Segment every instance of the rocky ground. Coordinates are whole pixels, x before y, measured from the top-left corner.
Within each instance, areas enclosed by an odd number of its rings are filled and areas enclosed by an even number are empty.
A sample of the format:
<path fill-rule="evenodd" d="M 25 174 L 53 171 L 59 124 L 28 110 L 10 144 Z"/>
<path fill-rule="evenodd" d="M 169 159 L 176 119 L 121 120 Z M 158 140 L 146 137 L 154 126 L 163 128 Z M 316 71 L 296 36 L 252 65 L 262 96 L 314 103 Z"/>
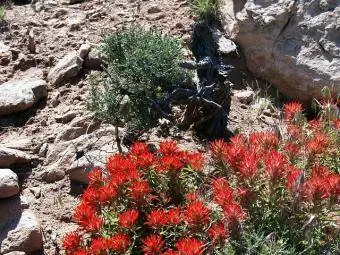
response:
<path fill-rule="evenodd" d="M 90 1 L 72 0 L 42 0 L 29 3 L 15 3 L 6 9 L 6 16 L 0 27 L 0 188 L 0 254 L 62 254 L 60 240 L 65 233 L 75 228 L 72 218 L 72 212 L 79 199 L 79 195 L 86 182 L 86 173 L 92 164 L 101 165 L 105 163 L 105 158 L 116 151 L 113 127 L 95 118 L 86 108 L 88 93 L 87 75 L 97 71 L 102 63 L 100 56 L 96 48 L 100 43 L 103 34 L 125 25 L 138 24 L 147 27 L 155 27 L 165 33 L 182 38 L 188 46 L 195 18 L 190 12 L 186 0 L 145 0 L 141 1 L 125 0 L 94 0 Z M 248 132 L 271 128 L 279 124 L 279 112 L 268 96 L 256 89 L 257 83 L 240 64 L 239 75 L 243 77 L 233 89 L 229 128 L 233 132 Z M 206 142 L 198 140 L 191 131 L 182 131 L 172 127 L 166 133 L 161 126 L 144 135 L 143 139 L 156 144 L 161 139 L 171 137 L 178 140 L 182 147 L 204 151 L 207 147 Z M 235 62 L 242 62 L 241 56 L 235 55 L 241 60 Z"/>

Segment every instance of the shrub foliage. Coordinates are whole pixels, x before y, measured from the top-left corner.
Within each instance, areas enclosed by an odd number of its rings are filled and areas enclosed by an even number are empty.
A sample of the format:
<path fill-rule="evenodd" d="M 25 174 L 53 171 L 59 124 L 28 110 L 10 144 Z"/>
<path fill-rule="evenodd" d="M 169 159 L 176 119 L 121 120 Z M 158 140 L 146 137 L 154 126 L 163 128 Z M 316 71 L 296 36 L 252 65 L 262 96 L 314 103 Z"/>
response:
<path fill-rule="evenodd" d="M 178 64 L 181 57 L 181 43 L 178 39 L 163 35 L 153 30 L 148 31 L 137 27 L 127 29 L 123 29 L 105 38 L 102 49 L 107 58 L 108 67 L 106 71 L 107 77 L 100 80 L 95 80 L 91 93 L 90 108 L 96 112 L 99 116 L 115 124 L 119 120 L 130 122 L 140 129 L 149 126 L 160 113 L 157 108 L 157 101 L 167 93 L 178 87 L 184 86 L 189 74 L 181 69 Z"/>
<path fill-rule="evenodd" d="M 206 169 L 206 160 L 201 153 L 182 151 L 173 140 L 162 142 L 158 150 L 151 152 L 146 144 L 140 143 L 135 144 L 127 155 L 113 155 L 108 160 L 105 169 L 95 168 L 89 175 L 89 186 L 82 196 L 81 202 L 74 214 L 74 219 L 79 225 L 79 229 L 67 235 L 64 239 L 63 245 L 67 254 L 136 254 L 159 255 L 244 254 L 337 254 L 339 250 L 339 231 L 334 214 L 339 208 L 340 184 L 340 176 L 338 172 L 339 148 L 339 116 L 322 114 L 317 120 L 308 121 L 303 117 L 301 105 L 293 102 L 286 105 L 284 111 L 286 126 L 285 136 L 281 137 L 277 133 L 265 132 L 252 133 L 248 138 L 238 134 L 228 142 L 218 140 L 211 143 L 212 164 Z M 328 101 L 321 105 L 327 107 Z"/>

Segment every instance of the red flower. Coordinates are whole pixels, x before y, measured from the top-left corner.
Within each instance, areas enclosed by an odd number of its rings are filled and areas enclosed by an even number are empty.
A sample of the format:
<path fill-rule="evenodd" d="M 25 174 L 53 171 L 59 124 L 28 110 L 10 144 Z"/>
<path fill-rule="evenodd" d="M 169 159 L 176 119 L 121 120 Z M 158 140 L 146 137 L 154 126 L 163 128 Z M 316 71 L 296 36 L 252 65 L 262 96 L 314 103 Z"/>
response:
<path fill-rule="evenodd" d="M 230 202 L 232 203 L 226 204 L 223 208 L 224 214 L 226 221 L 232 224 L 237 223 L 237 224 L 241 222 L 245 219 L 246 215 L 244 211 L 240 205 L 234 202 Z"/>
<path fill-rule="evenodd" d="M 289 143 L 288 143 L 284 145 L 284 150 L 287 154 L 290 159 L 297 157 L 300 151 L 300 145 L 295 143 L 291 143 L 293 142 Z"/>
<path fill-rule="evenodd" d="M 81 238 L 79 234 L 76 232 L 72 232 L 68 234 L 63 238 L 62 245 L 64 249 L 65 249 L 68 254 L 73 254 L 79 247 L 81 242 Z"/>
<path fill-rule="evenodd" d="M 102 183 L 102 170 L 98 167 L 96 167 L 92 169 L 91 172 L 88 173 L 88 178 L 90 187 L 91 186 L 100 186 Z"/>
<path fill-rule="evenodd" d="M 195 170 L 199 170 L 203 169 L 204 165 L 204 158 L 201 153 L 188 153 L 186 156 L 188 166 L 189 164 L 191 168 Z"/>
<path fill-rule="evenodd" d="M 324 133 L 320 132 L 318 132 L 311 140 L 307 142 L 306 147 L 308 153 L 313 155 L 320 154 L 324 151 L 327 146 L 329 142 L 329 138 Z"/>
<path fill-rule="evenodd" d="M 180 208 L 171 208 L 167 213 L 167 220 L 168 224 L 175 225 L 176 227 L 176 225 L 180 224 L 180 223 L 182 219 L 182 213 Z"/>
<path fill-rule="evenodd" d="M 208 232 L 210 238 L 214 244 L 217 243 L 225 241 L 228 235 L 227 231 L 222 223 L 214 223 L 210 228 Z"/>
<path fill-rule="evenodd" d="M 111 249 L 120 254 L 124 254 L 127 250 L 130 245 L 130 239 L 128 235 L 120 233 L 117 234 L 107 240 L 107 245 L 108 249 Z"/>
<path fill-rule="evenodd" d="M 160 143 L 160 145 L 159 152 L 164 156 L 170 156 L 177 153 L 179 150 L 178 146 L 176 142 L 172 140 L 168 140 Z"/>
<path fill-rule="evenodd" d="M 252 191 L 247 188 L 241 188 L 241 187 L 237 189 L 237 195 L 239 198 L 241 204 L 243 205 L 247 205 L 248 203 L 254 199 L 254 195 Z"/>
<path fill-rule="evenodd" d="M 228 145 L 225 141 L 221 140 L 216 140 L 210 143 L 210 149 L 212 153 L 213 158 L 215 159 L 223 162 L 224 160 L 224 156 L 225 156 Z"/>
<path fill-rule="evenodd" d="M 233 191 L 230 187 L 228 181 L 224 178 L 213 179 L 212 184 L 213 198 L 214 202 L 221 206 L 222 206 L 226 203 L 229 203 L 232 199 L 233 201 Z"/>
<path fill-rule="evenodd" d="M 272 132 L 255 132 L 250 135 L 249 140 L 250 145 L 257 151 L 262 153 L 267 151 L 270 150 L 276 149 L 279 143 L 279 138 L 277 134 Z"/>
<path fill-rule="evenodd" d="M 123 228 L 132 228 L 135 224 L 138 218 L 139 214 L 138 210 L 132 209 L 124 212 L 119 215 L 119 225 Z"/>
<path fill-rule="evenodd" d="M 199 255 L 203 254 L 204 243 L 202 241 L 198 240 L 195 238 L 183 238 L 176 243 L 175 246 L 179 252 L 180 255 Z"/>
<path fill-rule="evenodd" d="M 306 199 L 307 200 L 317 202 L 325 199 L 329 197 L 330 195 L 329 183 L 327 182 L 325 178 L 319 177 L 314 177 L 305 182 L 302 189 L 302 197 Z"/>
<path fill-rule="evenodd" d="M 293 120 L 296 116 L 298 114 L 302 112 L 302 105 L 300 103 L 296 102 L 291 102 L 284 105 L 284 117 L 286 121 L 293 121 Z"/>
<path fill-rule="evenodd" d="M 135 143 L 134 143 L 131 148 L 130 155 L 131 156 L 135 156 L 137 157 L 149 152 L 148 146 L 144 143 L 139 142 Z"/>
<path fill-rule="evenodd" d="M 177 170 L 181 170 L 185 165 L 185 163 L 179 156 L 175 156 L 171 155 L 173 156 L 164 156 L 158 161 L 160 161 L 157 167 L 157 170 L 162 172 L 163 171 Z"/>
<path fill-rule="evenodd" d="M 332 175 L 332 173 L 327 166 L 314 165 L 311 172 L 311 178 L 320 177 L 327 177 L 331 175 Z"/>
<path fill-rule="evenodd" d="M 287 177 L 287 185 L 288 189 L 295 191 L 299 186 L 300 185 L 299 183 L 301 179 L 301 175 L 303 174 L 303 171 L 299 169 L 295 169 L 291 171 L 290 171 Z"/>
<path fill-rule="evenodd" d="M 283 177 L 285 173 L 285 169 L 287 164 L 287 160 L 285 156 L 279 152 L 274 150 L 275 151 L 270 151 L 266 156 L 266 157 L 264 161 L 265 166 L 265 170 L 267 173 L 271 181 L 274 182 L 278 180 Z"/>
<path fill-rule="evenodd" d="M 101 227 L 103 223 L 103 220 L 97 216 L 95 209 L 91 206 L 85 203 L 81 203 L 76 209 L 74 214 L 74 218 L 76 222 L 86 230 L 91 232 L 94 231 L 98 231 Z"/>
<path fill-rule="evenodd" d="M 99 201 L 98 200 L 98 192 L 96 188 L 90 186 L 90 187 L 87 188 L 82 195 L 82 202 L 85 204 L 89 204 L 91 206 L 96 206 Z"/>
<path fill-rule="evenodd" d="M 150 188 L 148 182 L 144 181 L 134 181 L 130 186 L 130 194 L 131 198 L 135 199 L 136 200 L 140 200 L 145 198 L 150 192 Z"/>
<path fill-rule="evenodd" d="M 238 169 L 242 177 L 246 179 L 250 179 L 254 177 L 256 175 L 258 168 L 259 161 L 258 157 L 255 152 L 250 151 L 249 153 L 245 153 L 245 156 Z"/>
<path fill-rule="evenodd" d="M 187 207 L 184 213 L 185 220 L 189 223 L 188 224 L 196 226 L 198 225 L 205 224 L 209 223 L 210 217 L 210 211 L 202 202 L 198 201 L 193 201 L 187 205 Z"/>
<path fill-rule="evenodd" d="M 97 195 L 99 202 L 104 203 L 109 202 L 116 198 L 118 194 L 115 186 L 109 183 L 97 189 Z"/>
<path fill-rule="evenodd" d="M 181 254 L 177 251 L 173 251 L 172 249 L 168 249 L 167 251 L 162 254 L 165 255 L 179 255 Z"/>
<path fill-rule="evenodd" d="M 167 215 L 165 210 L 163 209 L 157 209 L 159 210 L 154 210 L 149 213 L 147 217 L 147 221 L 146 224 L 153 228 L 157 228 L 162 227 L 162 226 L 167 224 L 168 223 L 167 219 Z"/>
<path fill-rule="evenodd" d="M 193 192 L 186 194 L 186 199 L 189 201 L 194 201 L 198 199 L 198 194 L 196 192 Z"/>
<path fill-rule="evenodd" d="M 102 254 L 107 248 L 107 240 L 101 237 L 95 239 L 93 239 L 91 243 L 90 249 L 93 255 L 94 254 Z"/>
<path fill-rule="evenodd" d="M 144 252 L 145 255 L 154 255 L 161 254 L 162 246 L 163 248 L 164 243 L 161 236 L 159 235 L 151 235 L 147 237 L 141 242 L 143 242 L 143 246 L 142 248 Z"/>
<path fill-rule="evenodd" d="M 69 254 L 71 255 L 93 255 L 91 254 L 85 250 L 84 249 L 80 249 L 72 253 Z"/>

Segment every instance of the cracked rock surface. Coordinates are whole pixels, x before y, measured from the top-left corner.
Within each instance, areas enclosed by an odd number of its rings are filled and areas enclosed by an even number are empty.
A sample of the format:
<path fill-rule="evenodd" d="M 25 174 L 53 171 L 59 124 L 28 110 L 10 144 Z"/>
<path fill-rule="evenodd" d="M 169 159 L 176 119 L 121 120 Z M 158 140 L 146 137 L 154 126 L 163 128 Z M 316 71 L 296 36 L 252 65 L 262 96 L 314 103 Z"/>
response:
<path fill-rule="evenodd" d="M 290 97 L 309 102 L 313 97 L 320 97 L 320 91 L 324 86 L 333 85 L 335 92 L 340 93 L 340 0 L 312 0 L 306 1 L 286 0 L 282 1 L 250 0 L 241 1 L 237 0 L 226 0 L 223 9 L 224 16 L 226 20 L 226 27 L 231 37 L 239 43 L 245 56 L 248 68 L 258 77 L 263 78 L 272 83 L 282 92 Z"/>

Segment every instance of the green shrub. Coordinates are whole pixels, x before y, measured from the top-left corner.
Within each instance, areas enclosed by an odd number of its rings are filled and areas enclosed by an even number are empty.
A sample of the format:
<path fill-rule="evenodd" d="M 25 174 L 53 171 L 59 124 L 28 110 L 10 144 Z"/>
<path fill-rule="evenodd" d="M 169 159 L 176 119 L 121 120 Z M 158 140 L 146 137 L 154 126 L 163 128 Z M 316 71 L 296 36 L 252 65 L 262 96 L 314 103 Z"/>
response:
<path fill-rule="evenodd" d="M 125 30 L 121 30 L 111 35 L 105 37 L 102 49 L 107 58 L 107 62 L 108 66 L 106 70 L 107 77 L 95 82 L 95 84 L 102 84 L 102 86 L 96 85 L 92 87 L 91 93 L 90 108 L 95 111 L 98 115 L 112 123 L 116 123 L 119 119 L 138 127 L 138 129 L 144 129 L 151 125 L 157 116 L 150 109 L 155 103 L 167 93 L 176 88 L 184 86 L 189 77 L 188 73 L 180 69 L 178 64 L 181 57 L 181 41 L 175 38 L 163 35 L 153 30 L 149 31 L 135 27 Z"/>
<path fill-rule="evenodd" d="M 219 0 L 191 0 L 191 4 L 193 12 L 197 15 L 202 19 L 217 19 L 219 11 Z"/>
<path fill-rule="evenodd" d="M 3 21 L 5 18 L 5 14 L 6 10 L 5 12 L 5 6 L 1 5 L 0 6 L 0 21 Z"/>

